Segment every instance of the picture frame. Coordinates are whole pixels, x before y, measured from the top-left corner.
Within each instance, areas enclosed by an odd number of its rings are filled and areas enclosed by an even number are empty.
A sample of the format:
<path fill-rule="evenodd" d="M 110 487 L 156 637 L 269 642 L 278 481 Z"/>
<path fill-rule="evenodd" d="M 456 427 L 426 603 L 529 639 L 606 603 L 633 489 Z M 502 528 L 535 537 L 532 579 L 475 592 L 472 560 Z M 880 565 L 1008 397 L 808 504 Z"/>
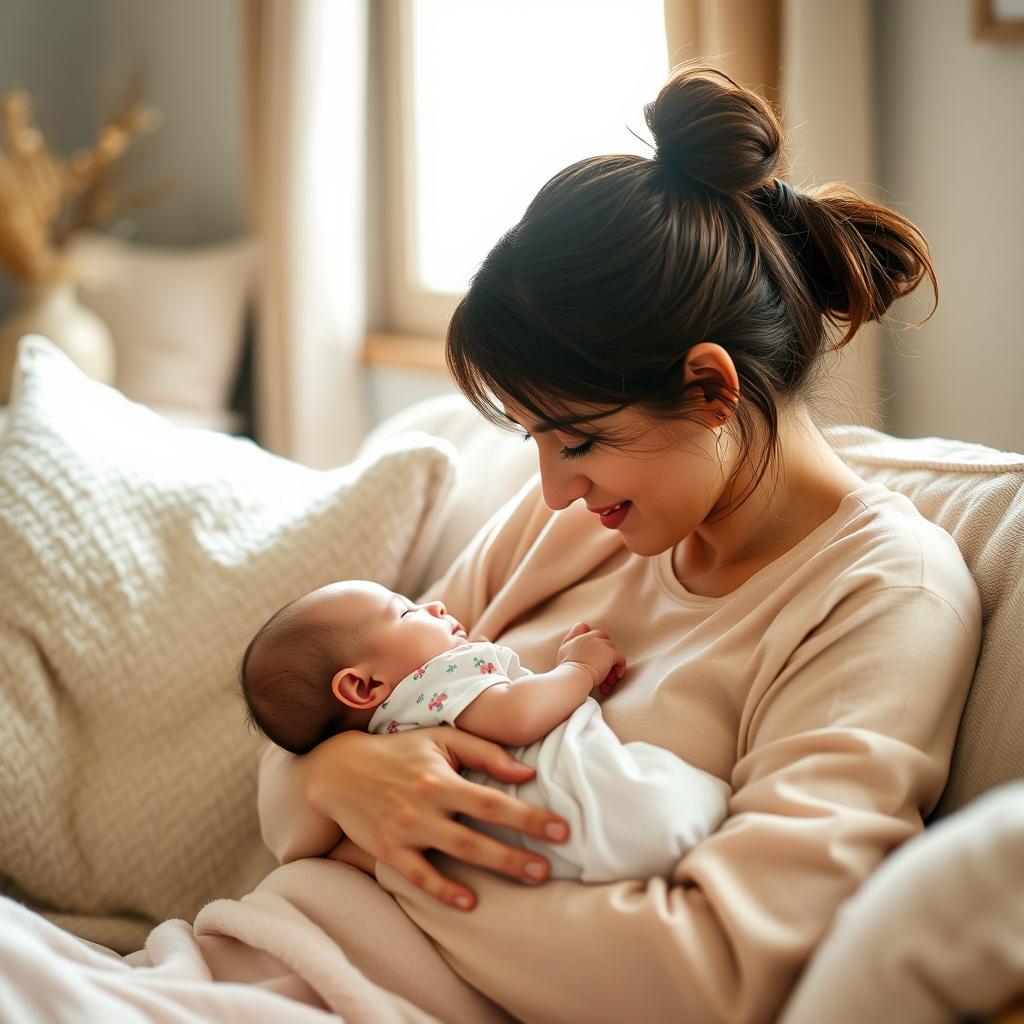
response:
<path fill-rule="evenodd" d="M 971 0 L 971 34 L 974 39 L 990 41 L 1013 41 L 1024 42 L 1024 0 Z"/>

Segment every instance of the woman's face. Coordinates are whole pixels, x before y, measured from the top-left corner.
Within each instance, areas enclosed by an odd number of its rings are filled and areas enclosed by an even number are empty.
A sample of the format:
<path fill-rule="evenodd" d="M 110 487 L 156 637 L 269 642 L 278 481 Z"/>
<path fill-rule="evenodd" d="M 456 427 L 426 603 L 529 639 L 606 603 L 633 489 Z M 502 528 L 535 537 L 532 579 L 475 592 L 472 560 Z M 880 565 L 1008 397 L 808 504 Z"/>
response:
<path fill-rule="evenodd" d="M 584 438 L 549 428 L 512 402 L 504 402 L 506 415 L 533 437 L 537 445 L 544 500 L 552 510 L 562 509 L 581 499 L 607 528 L 617 530 L 627 548 L 638 555 L 653 555 L 673 547 L 700 526 L 724 501 L 723 496 L 733 469 L 731 449 L 726 432 L 693 421 L 656 419 L 630 408 L 580 426 Z"/>

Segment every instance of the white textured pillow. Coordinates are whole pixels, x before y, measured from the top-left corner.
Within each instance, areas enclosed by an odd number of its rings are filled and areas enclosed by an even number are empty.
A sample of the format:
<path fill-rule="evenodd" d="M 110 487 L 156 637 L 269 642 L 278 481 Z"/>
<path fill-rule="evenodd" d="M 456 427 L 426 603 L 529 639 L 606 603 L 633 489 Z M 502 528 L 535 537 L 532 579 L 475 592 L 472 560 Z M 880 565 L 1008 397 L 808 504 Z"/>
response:
<path fill-rule="evenodd" d="M 84 375 L 50 342 L 34 335 L 22 340 L 14 396 L 0 450 L 0 888 L 79 934 L 122 950 L 138 948 L 152 922 L 171 917 L 191 918 L 207 899 L 243 895 L 272 864 L 260 841 L 255 804 L 255 760 L 260 741 L 245 728 L 236 667 L 255 628 L 285 601 L 335 578 L 360 576 L 405 590 L 430 556 L 455 473 L 450 446 L 422 436 L 403 436 L 399 446 L 333 471 L 317 471 L 271 455 L 250 442 L 202 430 L 183 430 Z"/>
<path fill-rule="evenodd" d="M 203 417 L 207 422 L 216 422 L 227 408 L 240 358 L 246 304 L 256 271 L 256 244 L 253 238 L 200 247 L 156 247 L 91 233 L 80 237 L 73 251 L 97 277 L 79 289 L 79 298 L 108 324 L 116 346 L 116 386 L 130 398 L 171 414 L 182 411 Z"/>
<path fill-rule="evenodd" d="M 519 491 L 525 482 L 538 472 L 537 451 L 532 440 L 525 445 L 518 434 L 498 428 L 484 419 L 461 394 L 455 393 L 420 401 L 383 421 L 364 440 L 360 453 L 369 454 L 392 443 L 394 438 L 407 431 L 421 431 L 450 442 L 458 453 L 460 471 L 458 482 L 446 513 L 442 535 L 415 589 L 420 592 L 440 578 L 482 525 L 500 508 Z"/>

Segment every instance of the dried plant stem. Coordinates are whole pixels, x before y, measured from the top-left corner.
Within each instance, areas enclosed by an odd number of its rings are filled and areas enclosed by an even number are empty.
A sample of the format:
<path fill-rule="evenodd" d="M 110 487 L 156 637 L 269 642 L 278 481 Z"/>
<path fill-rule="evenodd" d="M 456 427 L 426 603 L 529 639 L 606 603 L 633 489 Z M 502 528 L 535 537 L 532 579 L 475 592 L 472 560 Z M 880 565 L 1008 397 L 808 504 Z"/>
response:
<path fill-rule="evenodd" d="M 0 266 L 21 280 L 42 280 L 67 273 L 64 256 L 69 240 L 85 228 L 101 226 L 120 212 L 145 205 L 169 191 L 167 184 L 123 196 L 116 185 L 115 173 L 122 158 L 137 137 L 153 130 L 160 123 L 158 114 L 140 102 L 137 86 L 118 112 L 102 126 L 93 147 L 74 153 L 69 160 L 51 151 L 33 123 L 31 101 L 26 93 L 17 90 L 4 95 L 0 104 L 3 138 L 0 142 Z"/>

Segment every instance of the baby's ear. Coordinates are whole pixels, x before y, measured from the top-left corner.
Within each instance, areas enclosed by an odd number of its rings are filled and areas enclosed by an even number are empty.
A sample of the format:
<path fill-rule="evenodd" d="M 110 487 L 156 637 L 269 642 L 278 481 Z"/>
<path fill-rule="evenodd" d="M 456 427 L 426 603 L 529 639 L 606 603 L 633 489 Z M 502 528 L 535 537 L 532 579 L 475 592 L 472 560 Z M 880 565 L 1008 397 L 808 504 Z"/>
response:
<path fill-rule="evenodd" d="M 333 676 L 331 684 L 332 692 L 336 699 L 355 710 L 366 710 L 374 707 L 381 702 L 380 691 L 382 683 L 371 678 L 368 673 L 356 667 L 342 668 Z"/>
<path fill-rule="evenodd" d="M 365 682 L 354 668 L 345 668 L 336 672 L 332 679 L 331 688 L 333 694 L 337 700 L 351 706 L 354 698 L 358 699 L 358 692 L 361 687 L 365 686 Z"/>

